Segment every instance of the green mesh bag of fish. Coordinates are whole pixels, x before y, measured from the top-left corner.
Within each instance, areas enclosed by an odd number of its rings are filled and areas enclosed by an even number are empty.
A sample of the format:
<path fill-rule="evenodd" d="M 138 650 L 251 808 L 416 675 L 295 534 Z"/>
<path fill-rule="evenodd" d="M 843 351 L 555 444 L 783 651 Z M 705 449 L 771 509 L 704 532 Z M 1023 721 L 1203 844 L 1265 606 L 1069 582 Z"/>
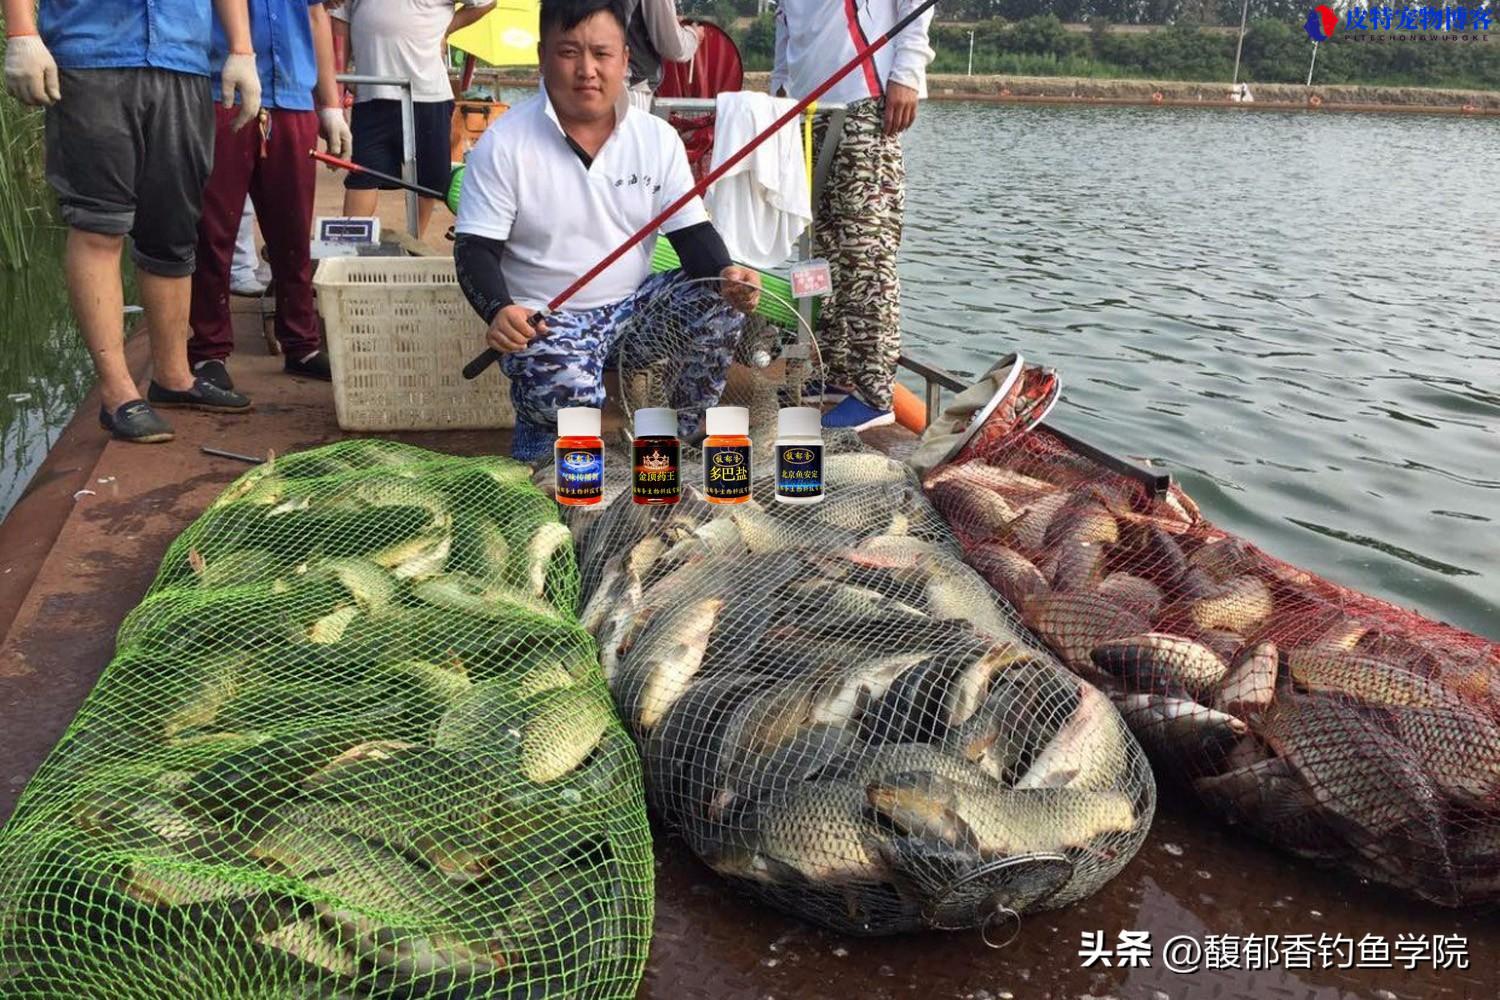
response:
<path fill-rule="evenodd" d="M 1107 691 L 1163 775 L 1194 794 L 1208 811 L 1296 856 L 1340 868 L 1446 906 L 1500 903 L 1500 644 L 1344 587 L 1283 561 L 1212 524 L 1177 484 L 1158 491 L 1154 475 L 1142 475 L 1045 426 L 1019 436 L 1010 430 L 1016 407 L 1001 405 L 952 459 L 925 471 L 925 490 L 961 540 L 968 562 L 986 577 L 1069 668 Z"/>
<path fill-rule="evenodd" d="M 750 498 L 735 505 L 711 504 L 700 489 L 703 450 L 684 441 L 681 501 L 666 507 L 632 503 L 629 453 L 610 451 L 608 507 L 569 511 L 582 555 L 585 625 L 596 638 L 615 703 L 643 754 L 648 799 L 661 822 L 717 873 L 767 903 L 836 930 L 859 934 L 985 927 L 1084 898 L 1118 873 L 1140 847 L 1154 812 L 1155 787 L 1146 757 L 1105 695 L 1062 669 L 969 567 L 908 466 L 860 448 L 857 439 L 827 442 L 824 501 L 813 506 L 778 503 L 769 459 L 780 400 L 816 368 L 801 342 L 777 345 L 777 358 L 759 370 L 735 368 L 717 403 L 748 408 L 754 449 Z M 627 406 L 681 406 L 690 353 L 682 323 L 654 308 L 640 311 L 619 355 Z"/>
<path fill-rule="evenodd" d="M 322 998 L 630 998 L 644 969 L 652 916 L 653 872 L 638 753 L 614 714 L 593 641 L 577 620 L 579 574 L 571 537 L 525 467 L 502 459 L 455 459 L 401 445 L 359 440 L 271 460 L 236 481 L 169 549 L 150 592 L 119 629 L 117 655 L 0 832 L 0 997 L 41 1000 L 90 997 L 279 1000 Z"/>

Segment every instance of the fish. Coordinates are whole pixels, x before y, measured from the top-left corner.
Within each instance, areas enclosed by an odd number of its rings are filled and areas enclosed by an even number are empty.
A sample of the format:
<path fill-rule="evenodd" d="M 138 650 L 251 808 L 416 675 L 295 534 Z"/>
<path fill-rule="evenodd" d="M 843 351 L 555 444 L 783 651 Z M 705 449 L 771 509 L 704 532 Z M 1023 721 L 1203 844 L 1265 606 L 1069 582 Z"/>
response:
<path fill-rule="evenodd" d="M 1380 725 L 1375 718 L 1353 703 L 1322 695 L 1290 695 L 1280 698 L 1263 719 L 1259 734 L 1278 755 L 1285 759 L 1323 810 L 1340 821 L 1343 829 L 1356 843 L 1375 841 L 1405 826 L 1425 828 L 1432 847 L 1443 843 L 1439 795 L 1416 752 Z"/>
<path fill-rule="evenodd" d="M 1099 838 L 1134 832 L 1137 818 L 1130 798 L 1117 792 L 1097 792 L 1071 788 L 1005 789 L 957 781 L 929 772 L 892 773 L 866 787 L 870 807 L 908 835 L 935 840 L 960 849 L 973 850 L 985 858 L 1089 848 Z"/>
<path fill-rule="evenodd" d="M 950 480 L 933 489 L 930 495 L 934 505 L 948 523 L 957 529 L 978 538 L 989 538 L 1018 516 L 1018 512 L 997 493 L 980 485 L 962 480 Z"/>
<path fill-rule="evenodd" d="M 1042 751 L 1032 761 L 1029 768 L 1014 784 L 1015 789 L 1072 788 L 1094 791 L 1106 791 L 1120 787 L 1130 759 L 1130 748 L 1125 726 L 1108 697 L 1090 684 L 1079 682 L 1076 706 Z"/>
<path fill-rule="evenodd" d="M 723 597 L 708 597 L 674 608 L 652 622 L 650 630 L 631 651 L 629 659 L 623 666 L 628 675 L 618 680 L 627 687 L 623 701 L 633 706 L 632 721 L 640 730 L 649 731 L 684 692 L 702 666 L 713 627 L 725 605 Z"/>
<path fill-rule="evenodd" d="M 970 719 L 986 699 L 993 684 L 1008 669 L 1021 663 L 1030 663 L 1034 654 L 1020 646 L 1001 641 L 980 656 L 973 659 L 958 672 L 949 686 L 943 701 L 943 720 L 948 727 L 961 726 Z"/>
<path fill-rule="evenodd" d="M 461 573 L 447 573 L 426 578 L 411 587 L 412 595 L 432 606 L 490 619 L 502 619 L 532 615 L 554 617 L 557 613 L 553 606 L 530 594 L 515 590 L 503 584 L 495 584 Z"/>
<path fill-rule="evenodd" d="M 1104 551 L 1101 545 L 1065 539 L 1048 556 L 1041 565 L 1043 572 L 1049 577 L 1053 589 L 1060 592 L 1085 591 L 1094 590 L 1103 576 L 1104 562 Z"/>
<path fill-rule="evenodd" d="M 1242 651 L 1230 666 L 1229 672 L 1213 693 L 1212 705 L 1215 709 L 1242 719 L 1251 720 L 1270 707 L 1274 698 L 1279 662 L 1278 649 L 1272 641 L 1262 641 Z"/>
<path fill-rule="evenodd" d="M 1408 706 L 1392 710 L 1395 732 L 1401 743 L 1412 750 L 1440 791 L 1456 802 L 1482 810 L 1500 806 L 1500 725 L 1477 709 L 1471 710 L 1451 705 L 1440 708 Z"/>
<path fill-rule="evenodd" d="M 315 917 L 288 922 L 259 934 L 256 939 L 257 943 L 268 950 L 284 954 L 319 970 L 339 977 L 352 978 L 358 974 L 359 968 L 355 956 L 325 932 Z"/>
<path fill-rule="evenodd" d="M 1018 517 L 1007 525 L 1001 540 L 1005 540 L 1014 548 L 1024 553 L 1036 553 L 1042 550 L 1047 543 L 1048 535 L 1054 520 L 1069 503 L 1069 494 L 1061 492 L 1041 496 L 1026 507 Z"/>
<path fill-rule="evenodd" d="M 856 745 L 855 733 L 851 728 L 840 725 L 814 724 L 801 729 L 767 753 L 743 752 L 721 756 L 715 783 L 716 791 L 709 805 L 707 815 L 710 821 L 738 825 L 733 818 L 745 803 L 758 804 L 816 777 L 838 757 Z"/>
<path fill-rule="evenodd" d="M 1362 654 L 1301 647 L 1287 652 L 1288 672 L 1295 683 L 1309 691 L 1339 693 L 1373 705 L 1403 707 L 1463 709 L 1463 702 L 1440 685 L 1380 659 Z"/>
<path fill-rule="evenodd" d="M 533 713 L 522 727 L 520 760 L 522 773 L 536 784 L 546 784 L 568 775 L 593 752 L 614 718 L 611 704 L 602 692 L 591 686 L 579 686 L 549 691 L 537 698 Z"/>
<path fill-rule="evenodd" d="M 187 682 L 186 689 L 169 697 L 163 692 L 157 707 L 164 710 L 162 735 L 171 739 L 197 727 L 209 725 L 217 719 L 222 709 L 239 695 L 243 686 L 243 675 L 248 670 L 235 655 L 207 658 L 180 669 L 199 674 Z M 180 677 L 171 679 L 173 689 L 185 679 Z"/>
<path fill-rule="evenodd" d="M 844 781 L 819 780 L 804 782 L 763 805 L 758 817 L 756 862 L 751 868 L 764 880 L 784 880 L 786 871 L 815 884 L 843 885 L 853 882 L 882 880 L 888 876 L 885 865 L 873 847 L 880 831 L 862 815 L 865 801 L 864 788 Z"/>
<path fill-rule="evenodd" d="M 1165 761 L 1171 761 L 1200 772 L 1203 766 L 1249 732 L 1249 726 L 1242 720 L 1187 699 L 1152 693 L 1118 695 L 1114 700 L 1131 731 L 1146 749 Z"/>
<path fill-rule="evenodd" d="M 923 486 L 930 491 L 943 484 L 956 481 L 971 484 L 989 489 L 1004 495 L 1007 499 L 1024 503 L 1058 491 L 1058 486 L 1008 468 L 991 465 L 981 460 L 973 460 L 965 463 L 945 466 L 928 475 Z"/>
<path fill-rule="evenodd" d="M 452 548 L 452 536 L 447 530 L 424 534 L 374 553 L 368 557 L 370 561 L 390 571 L 397 580 L 417 581 L 438 575 L 442 572 Z"/>
<path fill-rule="evenodd" d="M 309 565 L 306 570 L 306 578 L 310 581 L 329 579 L 337 581 L 353 599 L 361 612 L 376 618 L 382 617 L 391 607 L 396 595 L 396 579 L 385 569 L 368 559 L 354 558 L 323 559 Z"/>
<path fill-rule="evenodd" d="M 1353 651 L 1363 637 L 1371 631 L 1369 627 L 1352 618 L 1341 617 L 1326 628 L 1310 645 L 1316 647 L 1346 652 Z"/>
<path fill-rule="evenodd" d="M 238 549 L 219 556 L 210 562 L 195 550 L 189 552 L 188 561 L 198 585 L 207 589 L 262 582 L 274 576 L 282 564 L 275 554 L 261 549 Z"/>
<path fill-rule="evenodd" d="M 1196 600 L 1209 597 L 1219 592 L 1222 586 L 1202 567 L 1192 566 L 1187 569 L 1177 581 L 1174 588 L 1175 595 L 1186 600 Z"/>
<path fill-rule="evenodd" d="M 1219 629 L 1195 629 L 1190 632 L 1190 637 L 1212 650 L 1226 661 L 1234 661 L 1240 654 L 1245 644 L 1245 638 L 1236 632 Z"/>
<path fill-rule="evenodd" d="M 977 631 L 994 639 L 1019 638 L 1017 628 L 1008 615 L 996 605 L 996 595 L 976 573 L 956 560 L 924 560 L 922 565 L 930 574 L 924 588 L 928 612 L 937 620 L 959 620 L 967 622 Z"/>
<path fill-rule="evenodd" d="M 909 466 L 873 452 L 848 452 L 826 456 L 824 460 L 825 481 L 833 488 L 861 485 L 885 485 L 909 480 L 912 474 Z"/>
<path fill-rule="evenodd" d="M 788 591 L 800 600 L 811 602 L 806 617 L 812 622 L 825 615 L 840 618 L 861 618 L 930 620 L 929 616 L 919 608 L 891 597 L 879 591 L 823 578 L 814 578 L 791 586 Z"/>
<path fill-rule="evenodd" d="M 1204 544 L 1197 548 L 1188 558 L 1189 565 L 1203 569 L 1215 582 L 1223 583 L 1244 573 L 1252 561 L 1249 545 L 1241 539 L 1231 536 L 1226 536 Z"/>
<path fill-rule="evenodd" d="M 1045 543 L 1049 548 L 1069 540 L 1081 544 L 1113 545 L 1119 541 L 1119 529 L 1116 520 L 1105 507 L 1096 503 L 1092 503 L 1061 511 L 1048 526 L 1045 535 Z"/>
<path fill-rule="evenodd" d="M 1145 574 L 1167 587 L 1177 583 L 1188 572 L 1189 566 L 1181 547 L 1172 534 L 1155 525 L 1144 527 L 1138 563 Z"/>
<path fill-rule="evenodd" d="M 501 677 L 476 684 L 456 700 L 438 721 L 433 731 L 432 744 L 436 749 L 447 751 L 484 752 L 508 755 L 520 747 L 522 715 L 521 702 L 510 677 Z"/>
<path fill-rule="evenodd" d="M 849 560 L 860 566 L 901 570 L 912 570 L 925 563 L 939 563 L 950 557 L 944 550 L 928 542 L 909 536 L 895 536 L 881 535 L 871 537 L 859 542 L 853 549 L 846 554 Z"/>
<path fill-rule="evenodd" d="M 1094 590 L 1098 596 L 1121 605 L 1148 619 L 1154 619 L 1160 610 L 1164 600 L 1162 592 L 1156 585 L 1141 577 L 1121 572 L 1115 572 L 1107 576 Z"/>
<path fill-rule="evenodd" d="M 303 631 L 305 638 L 311 643 L 323 645 L 332 645 L 340 642 L 348 628 L 360 614 L 358 606 L 347 606 L 333 611 L 309 623 Z"/>
<path fill-rule="evenodd" d="M 144 905 L 154 907 L 182 907 L 240 899 L 252 895 L 258 888 L 251 879 L 239 881 L 228 878 L 221 868 L 200 863 L 186 857 L 136 857 L 131 860 L 117 887 L 122 894 Z"/>
<path fill-rule="evenodd" d="M 967 720 L 944 735 L 941 746 L 996 781 L 1012 784 L 1023 761 L 1031 761 L 1051 742 L 1061 725 L 1077 708 L 1080 684 L 1075 678 L 1033 660 L 1016 664 L 992 684 L 983 704 Z"/>
<path fill-rule="evenodd" d="M 1215 653 L 1201 644 L 1179 636 L 1152 632 L 1108 641 L 1094 647 L 1090 655 L 1094 664 L 1107 673 L 1125 680 L 1130 691 L 1148 690 L 1164 694 L 1184 691 L 1196 698 L 1213 689 L 1226 675 L 1229 666 Z"/>
<path fill-rule="evenodd" d="M 532 535 L 526 549 L 526 577 L 529 595 L 539 599 L 544 595 L 547 573 L 554 554 L 565 547 L 572 547 L 572 536 L 567 527 L 559 522 L 554 521 L 541 524 Z"/>
<path fill-rule="evenodd" d="M 1033 598 L 1022 608 L 1027 622 L 1069 666 L 1077 670 L 1090 671 L 1094 669 L 1090 654 L 1099 643 L 1123 636 L 1140 634 L 1148 629 L 1148 623 L 1144 617 L 1131 610 L 1092 594 L 1068 594 Z"/>
<path fill-rule="evenodd" d="M 1207 629 L 1225 629 L 1238 632 L 1243 632 L 1269 618 L 1273 610 L 1273 600 L 1270 590 L 1262 580 L 1251 576 L 1241 576 L 1226 584 L 1212 595 L 1195 601 L 1188 609 L 1189 617 L 1197 627 Z"/>
<path fill-rule="evenodd" d="M 1044 595 L 1050 591 L 1049 584 L 1039 569 L 1024 556 L 998 541 L 981 541 L 966 552 L 966 559 L 1005 600 L 1014 606 L 1020 606 L 1033 596 Z"/>
<path fill-rule="evenodd" d="M 808 715 L 808 721 L 813 724 L 841 725 L 853 723 L 866 706 L 879 701 L 899 677 L 908 670 L 918 666 L 930 658 L 927 652 L 905 652 L 874 657 L 857 663 L 850 669 L 840 672 L 830 681 L 821 685 L 815 694 Z"/>

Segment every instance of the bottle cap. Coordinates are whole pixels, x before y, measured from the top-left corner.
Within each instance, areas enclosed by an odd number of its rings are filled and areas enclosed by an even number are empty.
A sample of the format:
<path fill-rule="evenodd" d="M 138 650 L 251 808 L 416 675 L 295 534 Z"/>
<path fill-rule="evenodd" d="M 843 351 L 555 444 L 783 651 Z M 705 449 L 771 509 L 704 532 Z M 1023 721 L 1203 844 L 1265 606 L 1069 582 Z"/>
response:
<path fill-rule="evenodd" d="M 662 407 L 637 409 L 634 416 L 634 434 L 635 438 L 654 437 L 676 437 L 678 433 L 677 413 L 674 409 Z"/>
<path fill-rule="evenodd" d="M 601 409 L 587 407 L 571 407 L 559 409 L 557 415 L 559 437 L 599 437 L 601 432 Z"/>
<path fill-rule="evenodd" d="M 780 410 L 778 416 L 778 435 L 782 437 L 810 437 L 821 438 L 821 411 L 815 407 L 789 407 Z"/>
<path fill-rule="evenodd" d="M 706 420 L 707 434 L 711 436 L 747 436 L 749 431 L 749 410 L 743 407 L 721 406 L 708 408 L 706 412 Z"/>

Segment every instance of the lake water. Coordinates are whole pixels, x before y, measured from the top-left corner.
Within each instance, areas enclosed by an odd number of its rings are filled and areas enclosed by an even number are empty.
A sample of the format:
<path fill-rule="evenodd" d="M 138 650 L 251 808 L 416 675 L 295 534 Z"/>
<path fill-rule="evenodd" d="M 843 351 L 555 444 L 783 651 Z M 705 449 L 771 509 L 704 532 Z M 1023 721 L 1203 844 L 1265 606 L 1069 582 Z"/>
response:
<path fill-rule="evenodd" d="M 950 368 L 976 374 L 1011 349 L 1061 370 L 1066 390 L 1052 420 L 1117 454 L 1149 458 L 1175 473 L 1212 519 L 1277 554 L 1349 585 L 1500 639 L 1500 198 L 1500 121 L 1432 117 L 931 103 L 907 140 L 908 195 L 903 326 L 908 347 Z"/>
<path fill-rule="evenodd" d="M 978 373 L 1010 349 L 1060 369 L 1067 388 L 1053 420 L 1118 454 L 1152 459 L 1178 475 L 1211 518 L 1279 555 L 1349 584 L 1467 628 L 1500 637 L 1500 198 L 1500 121 L 1460 118 L 930 103 L 907 141 L 909 191 L 904 263 L 906 344 L 920 355 L 959 372 Z M 0 275 L 0 514 L 8 508 L 81 396 L 88 360 L 67 327 L 57 264 L 44 261 L 25 282 Z"/>

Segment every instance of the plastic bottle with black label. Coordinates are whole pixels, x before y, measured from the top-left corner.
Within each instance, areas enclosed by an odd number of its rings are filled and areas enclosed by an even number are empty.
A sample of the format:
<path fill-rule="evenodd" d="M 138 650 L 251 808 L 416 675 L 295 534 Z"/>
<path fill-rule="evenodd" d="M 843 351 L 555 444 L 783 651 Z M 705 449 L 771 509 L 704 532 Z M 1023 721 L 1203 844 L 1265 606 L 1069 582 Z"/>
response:
<path fill-rule="evenodd" d="M 706 410 L 707 436 L 703 442 L 704 458 L 704 495 L 711 504 L 737 504 L 747 502 L 751 496 L 752 458 L 752 443 L 749 437 L 749 410 L 742 407 L 711 407 Z"/>
<path fill-rule="evenodd" d="M 558 503 L 570 506 L 588 506 L 600 503 L 604 495 L 604 443 L 601 437 L 601 410 L 589 407 L 562 408 L 558 412 L 558 438 L 555 445 L 555 495 Z"/>
<path fill-rule="evenodd" d="M 674 505 L 681 499 L 680 461 L 680 442 L 677 436 L 678 422 L 676 411 L 670 408 L 642 408 L 635 412 L 633 450 L 633 502 L 642 505 Z"/>
<path fill-rule="evenodd" d="M 791 407 L 780 410 L 778 416 L 778 436 L 774 446 L 776 469 L 776 500 L 783 503 L 796 504 L 811 504 L 821 502 L 825 494 L 823 475 L 823 447 L 820 409 L 813 407 Z"/>

